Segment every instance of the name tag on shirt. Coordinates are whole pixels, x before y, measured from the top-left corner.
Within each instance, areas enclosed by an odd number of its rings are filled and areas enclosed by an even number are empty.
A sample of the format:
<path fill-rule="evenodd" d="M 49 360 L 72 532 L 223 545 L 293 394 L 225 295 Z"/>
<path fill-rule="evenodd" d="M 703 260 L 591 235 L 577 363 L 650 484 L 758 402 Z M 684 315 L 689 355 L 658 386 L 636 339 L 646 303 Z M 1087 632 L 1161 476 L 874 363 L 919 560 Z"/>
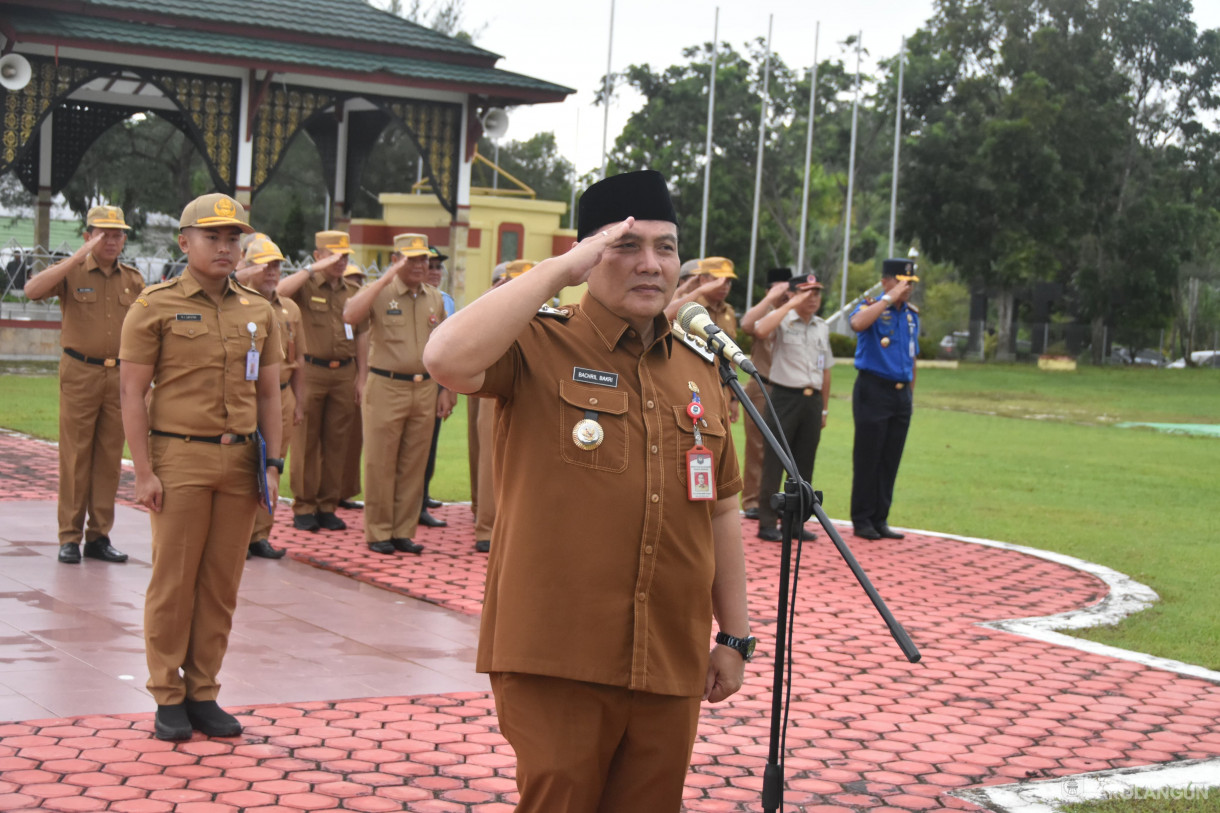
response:
<path fill-rule="evenodd" d="M 247 352 L 245 380 L 250 381 L 256 381 L 259 376 L 259 360 L 260 356 L 259 351 L 253 349 Z"/>
<path fill-rule="evenodd" d="M 345 338 L 349 340 L 354 339 L 354 335 L 353 326 L 348 323 L 344 323 L 344 328 Z"/>
<path fill-rule="evenodd" d="M 185 321 L 198 322 L 202 321 L 202 314 L 194 313 L 178 313 L 175 317 L 177 321 Z"/>
<path fill-rule="evenodd" d="M 618 384 L 618 374 L 614 373 L 594 370 L 586 368 L 574 367 L 573 376 L 574 381 L 593 384 L 606 387 L 616 388 Z"/>

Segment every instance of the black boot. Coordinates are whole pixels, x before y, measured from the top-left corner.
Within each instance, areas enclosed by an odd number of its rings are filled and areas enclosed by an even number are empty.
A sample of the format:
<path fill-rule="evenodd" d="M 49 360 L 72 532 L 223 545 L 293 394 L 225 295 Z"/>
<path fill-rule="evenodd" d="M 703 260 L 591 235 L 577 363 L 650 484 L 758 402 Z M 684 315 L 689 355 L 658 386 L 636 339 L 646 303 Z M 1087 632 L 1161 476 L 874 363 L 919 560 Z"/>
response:
<path fill-rule="evenodd" d="M 196 701 L 188 699 L 185 704 L 185 713 L 192 727 L 211 737 L 233 737 L 242 734 L 242 727 L 235 717 L 221 709 L 214 700 Z"/>
<path fill-rule="evenodd" d="M 171 741 L 180 741 L 189 740 L 193 733 L 192 726 L 187 714 L 185 703 L 168 705 L 158 705 L 155 717 L 154 735 L 157 739 Z"/>

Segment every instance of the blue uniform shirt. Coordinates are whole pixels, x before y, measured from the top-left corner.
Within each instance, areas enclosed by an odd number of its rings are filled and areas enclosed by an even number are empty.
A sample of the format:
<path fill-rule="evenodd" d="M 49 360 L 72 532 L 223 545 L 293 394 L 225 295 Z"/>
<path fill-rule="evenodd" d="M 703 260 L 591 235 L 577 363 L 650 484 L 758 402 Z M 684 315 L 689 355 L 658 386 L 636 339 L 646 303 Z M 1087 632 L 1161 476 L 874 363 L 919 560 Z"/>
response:
<path fill-rule="evenodd" d="M 887 307 L 870 327 L 858 333 L 855 357 L 855 367 L 891 381 L 909 382 L 913 380 L 914 360 L 918 353 L 919 317 L 915 309 L 904 302 L 900 308 Z M 874 300 L 862 300 L 852 312 L 852 316 L 872 304 Z"/>
<path fill-rule="evenodd" d="M 446 292 L 442 291 L 443 306 L 447 318 L 448 317 L 452 316 L 456 310 L 455 306 L 455 302 L 452 296 Z"/>

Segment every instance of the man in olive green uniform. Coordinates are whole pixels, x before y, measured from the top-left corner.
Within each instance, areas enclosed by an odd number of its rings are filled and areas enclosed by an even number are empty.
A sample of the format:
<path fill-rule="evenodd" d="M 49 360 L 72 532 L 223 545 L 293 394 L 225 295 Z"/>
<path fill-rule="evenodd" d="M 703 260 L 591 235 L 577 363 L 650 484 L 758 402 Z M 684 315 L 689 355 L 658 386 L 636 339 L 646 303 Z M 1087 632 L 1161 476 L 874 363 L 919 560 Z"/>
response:
<path fill-rule="evenodd" d="M 292 300 L 279 297 L 276 288 L 281 276 L 281 265 L 285 258 L 278 246 L 262 233 L 253 235 L 246 247 L 241 265 L 236 274 L 238 282 L 256 290 L 271 303 L 274 316 L 278 324 L 284 359 L 280 366 L 281 432 L 281 450 L 268 449 L 269 456 L 287 458 L 293 427 L 301 423 L 304 416 L 304 372 L 299 357 L 306 352 L 300 309 Z M 282 558 L 286 551 L 272 547 L 269 540 L 273 524 L 273 514 L 261 505 L 257 512 L 246 556 L 276 559 Z"/>
<path fill-rule="evenodd" d="M 154 736 L 166 740 L 190 739 L 194 728 L 209 736 L 237 736 L 242 725 L 215 702 L 220 688 L 218 677 L 227 645 L 250 533 L 259 501 L 274 509 L 283 459 L 268 458 L 261 472 L 257 432 L 261 432 L 269 450 L 281 448 L 279 369 L 282 353 L 278 326 L 269 301 L 230 278 L 241 256 L 240 234 L 252 232 L 244 206 L 227 195 L 210 193 L 187 204 L 180 219 L 179 245 L 189 262 L 181 276 L 146 289 L 129 311 L 123 325 L 120 352 L 123 420 L 133 459 L 136 501 L 149 509 L 152 529 L 152 571 L 146 595 L 144 625 L 149 689 L 157 703 Z"/>
<path fill-rule="evenodd" d="M 110 562 L 125 562 L 128 557 L 111 546 L 109 535 L 113 525 L 124 437 L 120 406 L 118 358 L 122 323 L 128 309 L 145 285 L 137 268 L 118 262 L 129 229 L 119 206 L 94 206 L 86 216 L 86 243 L 72 255 L 31 278 L 23 289 L 30 300 L 59 296 L 62 315 L 61 343 L 64 351 L 59 364 L 60 395 L 58 517 L 59 562 L 72 564 L 81 562 L 80 544 L 84 527 L 84 556 Z"/>
<path fill-rule="evenodd" d="M 304 420 L 296 427 L 290 479 L 294 495 L 294 527 L 303 530 L 345 530 L 346 524 L 334 514 L 341 494 L 351 427 L 357 407 L 356 375 L 357 335 L 367 330 L 367 324 L 348 325 L 343 322 L 343 309 L 358 287 L 343 277 L 351 250 L 346 232 L 324 231 L 315 235 L 314 265 L 282 279 L 277 288 L 280 297 L 292 299 L 301 309 L 308 354 L 304 354 L 306 390 Z"/>
<path fill-rule="evenodd" d="M 365 439 L 365 481 L 364 520 L 366 544 L 376 553 L 421 552 L 423 547 L 413 541 L 422 507 L 424 474 L 435 417 L 448 417 L 454 405 L 453 395 L 447 390 L 438 391 L 422 363 L 422 351 L 433 329 L 446 318 L 440 290 L 423 283 L 427 270 L 428 244 L 424 234 L 407 234 L 395 236 L 396 259 L 382 277 L 356 294 L 347 304 L 343 317 L 351 324 L 368 323 L 370 340 L 367 360 L 359 359 Z"/>

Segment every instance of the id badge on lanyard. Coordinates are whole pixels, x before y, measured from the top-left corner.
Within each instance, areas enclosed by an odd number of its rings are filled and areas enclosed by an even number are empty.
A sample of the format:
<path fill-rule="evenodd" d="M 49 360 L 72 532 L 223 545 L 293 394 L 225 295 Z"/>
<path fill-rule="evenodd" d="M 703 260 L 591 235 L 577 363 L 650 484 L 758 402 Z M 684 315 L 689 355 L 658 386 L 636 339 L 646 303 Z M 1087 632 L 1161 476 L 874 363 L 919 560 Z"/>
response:
<path fill-rule="evenodd" d="M 259 376 L 259 363 L 260 355 L 255 343 L 255 339 L 257 328 L 255 322 L 248 322 L 246 326 L 251 338 L 251 349 L 247 352 L 245 380 L 250 381 L 256 381 Z"/>
<path fill-rule="evenodd" d="M 700 425 L 704 412 L 697 385 L 690 381 L 689 386 L 692 392 L 692 399 L 686 410 L 692 421 L 695 446 L 686 453 L 686 461 L 688 480 L 688 499 L 692 501 L 715 501 L 714 458 L 711 450 L 703 446 Z"/>

